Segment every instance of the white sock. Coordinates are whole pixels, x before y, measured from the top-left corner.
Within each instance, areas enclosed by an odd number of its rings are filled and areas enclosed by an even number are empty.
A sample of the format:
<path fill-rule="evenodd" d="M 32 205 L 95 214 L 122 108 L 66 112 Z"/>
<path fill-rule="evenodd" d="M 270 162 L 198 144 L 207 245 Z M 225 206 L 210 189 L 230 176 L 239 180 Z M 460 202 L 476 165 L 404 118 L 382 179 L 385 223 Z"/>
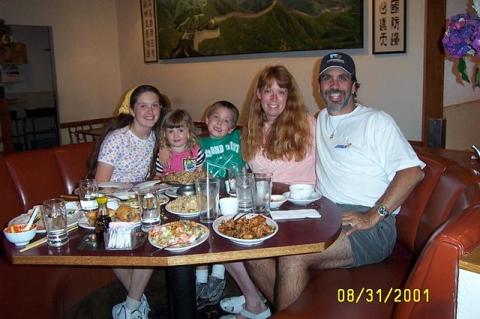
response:
<path fill-rule="evenodd" d="M 213 276 L 219 279 L 224 279 L 225 267 L 223 264 L 214 264 L 212 268 L 212 276 Z"/>
<path fill-rule="evenodd" d="M 139 308 L 140 304 L 141 304 L 140 301 L 138 301 L 134 299 L 127 296 L 126 301 L 126 307 L 131 311 L 133 311 Z"/>
<path fill-rule="evenodd" d="M 196 269 L 196 283 L 207 283 L 208 281 L 208 267 L 207 265 L 203 265 L 201 266 L 197 266 Z"/>

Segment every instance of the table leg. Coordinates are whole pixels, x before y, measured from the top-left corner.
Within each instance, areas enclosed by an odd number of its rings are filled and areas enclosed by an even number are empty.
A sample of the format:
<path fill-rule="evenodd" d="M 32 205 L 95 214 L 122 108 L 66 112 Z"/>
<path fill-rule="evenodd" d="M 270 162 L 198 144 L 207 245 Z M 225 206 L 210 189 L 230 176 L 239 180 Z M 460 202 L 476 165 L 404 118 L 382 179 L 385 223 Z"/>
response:
<path fill-rule="evenodd" d="M 195 279 L 195 266 L 188 265 L 186 266 L 176 266 L 167 268 L 167 280 L 170 318 L 175 319 L 192 319 L 196 318 L 196 302 Z"/>

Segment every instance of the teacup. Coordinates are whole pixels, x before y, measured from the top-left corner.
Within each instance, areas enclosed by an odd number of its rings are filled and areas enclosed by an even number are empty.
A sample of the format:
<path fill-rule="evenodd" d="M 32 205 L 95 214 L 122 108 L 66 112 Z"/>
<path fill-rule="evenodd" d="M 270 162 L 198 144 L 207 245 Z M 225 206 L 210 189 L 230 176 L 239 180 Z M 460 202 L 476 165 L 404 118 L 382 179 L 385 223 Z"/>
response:
<path fill-rule="evenodd" d="M 222 198 L 219 200 L 220 210 L 223 216 L 233 215 L 237 214 L 238 210 L 238 199 L 234 197 L 224 197 L 226 198 Z"/>
<path fill-rule="evenodd" d="M 300 200 L 308 199 L 314 191 L 314 187 L 312 185 L 308 184 L 294 184 L 289 186 L 290 194 L 291 199 Z"/>

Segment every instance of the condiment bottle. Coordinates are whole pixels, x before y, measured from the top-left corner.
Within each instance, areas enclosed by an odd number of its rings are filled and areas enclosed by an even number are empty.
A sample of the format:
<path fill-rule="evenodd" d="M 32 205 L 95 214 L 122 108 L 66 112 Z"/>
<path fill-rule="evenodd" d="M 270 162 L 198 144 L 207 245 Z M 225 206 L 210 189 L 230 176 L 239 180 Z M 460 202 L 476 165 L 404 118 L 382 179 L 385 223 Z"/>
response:
<path fill-rule="evenodd" d="M 111 221 L 106 205 L 108 200 L 105 196 L 101 196 L 96 198 L 96 200 L 98 204 L 98 209 L 97 218 L 95 224 L 95 230 L 97 241 L 103 241 L 103 235 L 107 230 Z"/>

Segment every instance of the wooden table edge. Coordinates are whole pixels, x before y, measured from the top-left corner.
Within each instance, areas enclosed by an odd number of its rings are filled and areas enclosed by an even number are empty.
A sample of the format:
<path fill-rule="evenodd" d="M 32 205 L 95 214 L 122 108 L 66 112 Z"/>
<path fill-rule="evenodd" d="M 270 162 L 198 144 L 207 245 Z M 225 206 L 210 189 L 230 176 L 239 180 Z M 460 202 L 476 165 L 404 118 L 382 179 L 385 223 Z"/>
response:
<path fill-rule="evenodd" d="M 126 256 L 64 256 L 60 255 L 44 256 L 14 255 L 9 258 L 12 264 L 31 265 L 84 266 L 103 266 L 152 267 L 175 266 L 227 262 L 250 259 L 270 258 L 289 255 L 316 253 L 323 251 L 330 244 L 324 243 L 317 243 L 313 244 L 295 245 L 289 246 L 248 249 L 226 252 L 193 254 L 179 255 L 138 257 Z"/>

